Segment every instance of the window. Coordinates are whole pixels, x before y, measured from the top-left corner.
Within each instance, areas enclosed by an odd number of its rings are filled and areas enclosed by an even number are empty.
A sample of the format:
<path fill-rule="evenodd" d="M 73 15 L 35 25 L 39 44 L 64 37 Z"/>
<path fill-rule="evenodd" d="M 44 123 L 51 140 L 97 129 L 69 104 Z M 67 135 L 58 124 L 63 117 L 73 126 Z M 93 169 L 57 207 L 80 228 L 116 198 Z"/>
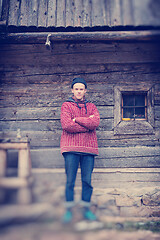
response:
<path fill-rule="evenodd" d="M 129 120 L 134 120 L 139 119 L 143 120 L 147 119 L 147 98 L 146 93 L 134 93 L 130 92 L 132 93 L 122 93 L 122 120 L 126 121 Z"/>
<path fill-rule="evenodd" d="M 154 127 L 155 123 L 154 112 L 154 87 L 148 84 L 138 84 L 134 85 L 116 85 L 114 88 L 114 135 L 118 135 L 131 134 L 133 135 L 138 134 L 154 134 Z"/>

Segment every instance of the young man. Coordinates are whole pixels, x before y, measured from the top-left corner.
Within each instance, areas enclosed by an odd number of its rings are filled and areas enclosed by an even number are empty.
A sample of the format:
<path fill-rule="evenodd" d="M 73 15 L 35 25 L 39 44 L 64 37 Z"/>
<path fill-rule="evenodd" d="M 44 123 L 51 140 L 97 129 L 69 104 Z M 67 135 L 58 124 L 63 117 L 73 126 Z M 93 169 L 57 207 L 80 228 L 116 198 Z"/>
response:
<path fill-rule="evenodd" d="M 85 99 L 85 94 L 87 90 L 87 85 L 86 81 L 82 78 L 75 78 L 72 82 L 71 87 L 73 95 L 71 98 L 62 104 L 61 111 L 61 123 L 63 131 L 62 133 L 60 146 L 61 148 L 61 153 L 63 154 L 65 162 L 66 181 L 65 196 L 65 205 L 67 209 L 63 217 L 64 222 L 70 222 L 72 219 L 72 208 L 74 205 L 74 189 L 77 172 L 79 164 L 81 169 L 82 191 L 82 196 L 81 203 L 83 207 L 83 214 L 85 219 L 92 220 L 96 220 L 96 216 L 91 212 L 90 208 L 90 204 L 93 188 L 91 184 L 91 177 L 94 166 L 94 156 L 98 154 L 98 146 L 97 142 L 96 129 L 99 125 L 100 119 L 99 113 L 96 107 L 93 103 L 89 102 Z"/>

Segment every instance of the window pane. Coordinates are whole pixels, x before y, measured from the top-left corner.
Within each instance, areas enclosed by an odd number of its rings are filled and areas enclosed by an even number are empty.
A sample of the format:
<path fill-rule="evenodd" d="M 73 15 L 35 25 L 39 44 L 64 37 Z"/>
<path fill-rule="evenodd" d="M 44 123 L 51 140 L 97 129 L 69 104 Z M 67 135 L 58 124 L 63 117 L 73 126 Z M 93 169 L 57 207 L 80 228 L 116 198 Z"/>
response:
<path fill-rule="evenodd" d="M 132 108 L 123 108 L 123 118 L 134 118 L 134 109 Z"/>
<path fill-rule="evenodd" d="M 145 106 L 145 95 L 135 95 L 135 106 Z"/>
<path fill-rule="evenodd" d="M 134 106 L 134 96 L 132 95 L 123 95 L 123 106 Z"/>
<path fill-rule="evenodd" d="M 138 108 L 135 108 L 135 118 L 145 118 L 145 108 L 144 107 L 140 108 L 142 107 Z"/>

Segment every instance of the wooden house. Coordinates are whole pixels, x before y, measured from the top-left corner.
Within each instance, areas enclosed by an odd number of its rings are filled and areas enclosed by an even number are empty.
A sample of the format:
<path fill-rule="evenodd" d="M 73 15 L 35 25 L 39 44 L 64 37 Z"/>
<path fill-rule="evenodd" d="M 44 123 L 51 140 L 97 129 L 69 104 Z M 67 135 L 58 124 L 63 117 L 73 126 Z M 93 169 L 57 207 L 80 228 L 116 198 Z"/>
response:
<path fill-rule="evenodd" d="M 19 128 L 22 137 L 28 136 L 31 141 L 31 155 L 33 167 L 60 168 L 64 166 L 63 159 L 60 153 L 60 138 L 61 134 L 60 113 L 61 105 L 71 94 L 70 85 L 73 78 L 79 76 L 85 78 L 88 84 L 88 91 L 87 98 L 95 103 L 100 113 L 101 121 L 97 131 L 99 150 L 99 154 L 96 158 L 95 167 L 100 168 L 158 168 L 160 163 L 160 1 L 154 0 L 61 0 L 0 0 L 0 92 L 0 140 L 15 138 Z M 12 160 L 16 155 L 13 151 L 9 156 Z"/>

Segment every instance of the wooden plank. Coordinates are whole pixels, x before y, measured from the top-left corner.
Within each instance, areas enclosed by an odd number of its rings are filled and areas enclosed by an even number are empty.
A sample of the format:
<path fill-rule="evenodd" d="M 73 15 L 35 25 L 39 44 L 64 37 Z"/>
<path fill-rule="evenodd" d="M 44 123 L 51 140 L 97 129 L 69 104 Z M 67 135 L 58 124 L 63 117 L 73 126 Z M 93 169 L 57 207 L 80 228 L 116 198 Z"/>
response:
<path fill-rule="evenodd" d="M 20 142 L 22 143 L 0 143 L 0 149 L 6 149 L 4 150 L 11 149 L 28 149 L 28 143 L 24 142 Z"/>
<path fill-rule="evenodd" d="M 116 134 L 120 134 L 118 135 L 127 134 L 154 134 L 154 130 L 153 126 L 152 126 L 146 121 L 135 121 L 134 123 L 131 121 L 121 121 L 116 127 L 115 125 L 114 132 Z"/>
<path fill-rule="evenodd" d="M 57 5 L 56 4 L 56 0 L 49 0 L 48 3 L 48 27 L 55 26 L 56 26 L 57 19 L 56 18 L 56 13 L 57 15 L 56 9 Z"/>
<path fill-rule="evenodd" d="M 38 9 L 38 27 L 47 27 L 48 10 L 48 0 L 40 0 Z"/>
<path fill-rule="evenodd" d="M 82 16 L 82 27 L 91 27 L 91 21 L 92 23 L 91 18 L 91 2 L 90 0 L 86 0 L 82 2 L 83 7 Z"/>
<path fill-rule="evenodd" d="M 0 180 L 3 176 L 4 178 L 6 174 L 7 162 L 7 151 L 4 149 L 0 149 Z"/>
<path fill-rule="evenodd" d="M 45 121 L 41 120 L 33 120 L 29 121 L 14 121 L 11 123 L 7 121 L 5 121 L 1 122 L 0 130 L 3 131 L 9 131 L 7 130 L 17 131 L 17 129 L 21 129 L 21 131 L 33 130 L 38 131 L 54 131 L 56 129 L 61 129 L 61 125 L 59 120 L 54 120 L 56 121 L 50 120 Z M 109 124 L 108 122 L 108 127 L 106 126 L 105 128 L 109 128 Z M 103 128 L 103 125 L 102 126 Z"/>
<path fill-rule="evenodd" d="M 12 84 L 16 83 L 17 84 L 21 82 L 25 85 L 29 82 L 36 83 L 48 83 L 53 84 L 59 89 L 54 80 L 54 78 L 58 80 L 59 75 L 63 81 L 58 83 L 60 86 L 65 84 L 65 89 L 70 91 L 69 87 L 66 89 L 66 85 L 70 86 L 69 82 L 73 78 L 75 74 L 83 74 L 87 81 L 89 81 L 88 76 L 99 75 L 104 75 L 104 79 L 109 86 L 113 81 L 117 81 L 120 75 L 122 80 L 127 77 L 128 82 L 134 78 L 136 82 L 140 81 L 143 85 L 143 81 L 144 77 L 146 82 L 149 78 L 153 80 L 157 78 L 157 84 L 160 73 L 159 72 L 160 64 L 152 62 L 153 63 L 117 63 L 95 64 L 83 64 L 85 63 L 70 65 L 55 65 L 50 66 L 41 67 L 41 65 L 19 65 L 5 64 L 5 69 L 3 64 L 0 65 L 1 78 L 1 82 L 8 84 Z M 155 100 L 157 105 L 160 98 L 159 93 L 159 89 L 155 94 Z M 88 87 L 89 91 L 96 79 L 95 78 L 89 82 Z M 97 83 L 96 88 L 98 88 L 102 85 L 98 84 Z M 55 67 L 53 72 L 53 66 Z M 65 75 L 65 81 L 63 79 Z M 108 76 L 108 81 L 106 80 Z"/>
<path fill-rule="evenodd" d="M 74 17 L 75 13 L 74 9 L 75 5 L 74 7 L 74 1 L 72 0 L 66 0 L 66 27 L 73 26 L 74 26 Z"/>
<path fill-rule="evenodd" d="M 59 92 L 55 89 L 52 93 L 45 91 L 42 94 L 41 90 L 39 93 L 37 90 L 32 92 L 27 92 L 23 94 L 19 88 L 19 93 L 18 93 L 14 95 L 14 90 L 7 93 L 8 92 L 1 93 L 1 108 L 5 106 L 6 107 L 27 107 L 31 108 L 34 107 L 58 107 L 71 96 L 70 92 Z M 97 92 L 97 93 L 90 91 L 89 96 L 87 94 L 86 98 L 97 105 L 101 105 L 101 106 L 105 105 L 109 106 L 113 106 L 113 97 L 111 92 L 104 89 L 104 91 L 102 92 Z M 6 94 L 8 94 L 7 98 Z M 57 94 L 53 94 L 56 93 L 57 91 Z M 105 94 L 109 93 L 108 94 L 108 95 Z"/>
<path fill-rule="evenodd" d="M 92 10 L 91 14 L 92 20 L 92 27 L 101 26 L 102 26 L 106 25 L 106 21 L 104 20 L 106 20 L 105 16 L 105 12 L 104 1 L 101 1 L 96 0 L 92 1 Z"/>
<path fill-rule="evenodd" d="M 160 173 L 160 168 L 95 168 L 94 167 L 93 172 L 97 174 L 98 173 L 105 174 L 110 173 L 119 173 L 123 174 L 128 173 L 134 174 L 143 173 L 149 173 L 153 174 L 156 173 Z M 32 168 L 32 173 L 40 174 L 47 173 L 65 173 L 65 169 L 63 168 Z M 80 167 L 78 170 L 78 173 L 80 173 Z M 14 169 L 10 169 L 11 171 Z"/>
<path fill-rule="evenodd" d="M 110 15 L 110 26 L 121 26 L 122 24 L 121 11 L 121 7 L 120 0 L 108 0 Z"/>
<path fill-rule="evenodd" d="M 66 13 L 65 4 L 65 0 L 58 0 L 57 3 L 57 18 L 56 27 L 65 27 L 66 25 Z"/>
<path fill-rule="evenodd" d="M 155 107 L 155 119 L 160 121 L 160 105 L 156 106 Z"/>
<path fill-rule="evenodd" d="M 47 65 L 53 63 L 53 65 L 69 65 L 82 64 L 87 58 L 87 64 L 97 64 L 118 63 L 134 63 L 155 62 L 159 63 L 160 61 L 160 57 L 157 51 L 158 51 L 159 47 L 157 44 L 156 46 L 145 51 L 131 51 L 131 52 L 126 49 L 123 53 L 123 60 L 122 57 L 122 52 L 120 51 L 114 51 L 106 57 L 106 51 L 96 52 L 93 51 L 89 54 L 85 52 L 78 53 L 76 52 L 71 55 L 70 53 L 63 55 L 63 59 L 61 54 L 53 54 L 49 51 L 46 50 L 44 45 L 44 50 L 43 52 L 33 53 L 28 53 L 28 52 L 27 48 L 27 54 L 20 54 L 20 52 L 16 58 L 15 57 L 15 53 L 10 53 L 10 57 L 8 59 L 8 55 L 4 55 L 5 58 L 1 58 L 0 60 L 0 64 L 4 64 L 6 61 L 8 65 L 9 64 L 22 66 L 22 65 L 26 64 L 27 61 L 33 65 Z"/>
<path fill-rule="evenodd" d="M 31 0 L 33 1 L 29 1 L 28 6 L 28 26 L 36 26 L 37 28 L 38 20 L 38 0 Z"/>
<path fill-rule="evenodd" d="M 28 186 L 28 182 L 27 179 L 23 178 L 19 179 L 21 178 L 14 177 L 16 178 L 10 177 L 12 178 L 1 178 L 0 181 L 0 187 L 5 188 L 13 189 L 17 188 L 24 187 Z"/>
<path fill-rule="evenodd" d="M 61 106 L 57 107 L 53 107 L 35 108 L 23 108 L 25 107 L 17 108 L 2 108 L 0 112 L 0 120 L 28 120 L 26 119 L 31 120 L 41 120 L 52 119 L 50 120 L 56 119 L 60 119 L 60 116 Z M 113 118 L 113 107 L 111 106 L 99 106 L 98 109 L 100 114 L 100 118 Z"/>
<path fill-rule="evenodd" d="M 111 181 L 129 182 L 134 182 L 132 181 L 139 182 L 156 182 L 158 183 L 156 184 L 160 186 L 160 180 L 159 175 L 160 173 L 123 173 L 118 172 L 114 173 L 106 173 L 108 174 L 100 173 L 96 173 L 92 175 L 93 181 L 95 180 L 104 182 Z"/>
<path fill-rule="evenodd" d="M 141 55 L 144 56 L 150 54 L 151 57 L 158 52 L 160 48 L 158 43 L 124 43 L 111 44 L 97 43 L 90 43 L 92 44 L 84 43 L 76 43 L 72 44 L 66 43 L 54 43 L 54 51 L 52 55 L 50 51 L 47 51 L 45 45 L 43 44 L 37 45 L 39 44 L 22 44 L 17 45 L 15 44 L 4 44 L 0 45 L 0 53 L 3 54 L 3 63 L 6 63 L 4 58 L 5 56 L 7 60 L 8 54 L 10 54 L 10 57 L 14 57 L 16 53 L 18 58 L 22 58 L 25 54 L 25 57 L 36 57 L 36 55 L 46 56 L 50 57 L 57 56 L 62 56 L 63 54 L 63 57 L 69 55 L 70 58 L 71 54 L 75 55 L 81 54 L 85 55 L 86 54 L 102 54 L 100 53 L 110 54 L 110 55 L 115 53 L 120 54 L 124 53 L 127 54 L 127 53 L 132 56 L 137 55 L 137 58 L 141 56 Z M 127 59 L 125 63 L 129 62 L 128 61 Z M 45 42 L 46 38 L 45 38 L 43 43 Z M 31 63 L 27 65 L 33 65 Z M 152 63 L 153 61 L 154 60 L 150 61 Z M 145 64 L 145 60 L 144 58 L 144 62 Z M 56 65 L 54 63 L 54 62 L 52 64 Z M 119 62 L 122 63 L 124 62 Z M 60 66 L 62 65 L 61 63 Z"/>
<path fill-rule="evenodd" d="M 101 130 L 97 130 L 98 145 L 100 148 L 103 147 L 124 147 L 149 146 L 147 147 L 156 146 L 160 146 L 158 133 L 157 132 L 156 136 L 152 135 L 131 135 L 115 136 L 112 131 Z M 60 139 L 62 131 L 62 129 L 55 129 L 52 131 L 48 130 L 44 131 L 37 131 L 29 129 L 25 131 L 21 131 L 21 135 L 22 137 L 26 137 L 30 140 L 30 144 L 31 148 L 40 148 L 55 147 L 59 147 L 60 145 Z M 7 130 L 4 129 L 4 131 L 0 133 L 0 139 L 15 139 L 17 135 L 17 131 L 13 131 Z"/>
<path fill-rule="evenodd" d="M 19 21 L 20 7 L 20 1 L 15 0 L 11 0 L 13 1 L 10 1 L 10 9 L 12 9 L 12 11 L 9 11 L 8 22 L 9 25 L 18 25 Z"/>
<path fill-rule="evenodd" d="M 9 122 L 11 121 L 1 121 L 0 131 L 9 131 L 7 130 L 17 131 L 17 129 L 21 129 L 21 131 L 34 131 L 32 130 L 39 131 L 49 131 L 60 130 L 61 128 L 60 120 L 51 120 L 45 119 L 47 120 L 31 120 L 19 121 L 15 121 Z M 98 128 L 100 130 L 104 130 L 111 131 L 113 128 L 113 119 L 102 119 Z"/>
<path fill-rule="evenodd" d="M 134 25 L 134 18 L 133 13 L 134 15 L 134 9 L 132 3 L 132 1 L 124 0 L 121 3 L 121 13 L 122 11 L 121 15 L 122 21 L 123 26 L 129 26 Z"/>
<path fill-rule="evenodd" d="M 96 178 L 99 173 L 93 173 L 92 178 L 92 183 L 95 192 L 98 187 L 102 190 L 104 189 L 108 189 L 108 191 L 119 188 L 124 190 L 127 189 L 131 189 L 136 188 L 138 191 L 138 193 L 146 188 L 149 190 L 151 187 L 151 189 L 155 188 L 159 185 L 159 181 L 150 181 L 152 182 L 145 181 L 146 178 L 142 176 L 142 181 L 135 181 L 139 178 L 136 174 L 132 176 L 131 174 L 130 179 L 131 180 L 127 181 L 127 174 L 125 177 L 125 174 L 123 175 L 116 176 L 116 174 L 105 174 L 108 175 L 108 179 L 103 181 L 103 177 L 105 173 L 101 175 L 99 179 Z M 44 178 L 46 183 L 50 184 L 48 183 L 52 182 L 52 187 L 53 185 L 57 188 L 57 184 L 63 186 L 65 185 L 65 176 L 64 172 L 56 173 L 51 173 L 43 173 L 43 178 L 41 173 L 34 173 L 34 177 L 36 182 L 40 184 L 40 186 L 44 186 Z M 80 172 L 78 172 L 76 180 L 76 184 L 75 189 L 77 188 L 81 189 L 81 179 Z M 56 182 L 55 179 L 59 179 Z M 112 180 L 109 179 L 110 176 Z M 154 173 L 152 176 L 153 176 L 154 179 Z M 106 175 L 105 178 L 107 177 Z M 120 177 L 120 182 L 119 180 Z"/>
<path fill-rule="evenodd" d="M 114 32 L 110 31 L 101 32 L 103 31 L 91 32 L 50 32 L 20 33 L 9 33 L 6 35 L 1 35 L 0 38 L 0 42 L 5 44 L 7 40 L 8 43 L 29 43 L 33 44 L 38 43 L 44 43 L 45 40 L 49 33 L 50 35 L 51 33 L 51 39 L 53 42 L 58 41 L 62 42 L 63 41 L 81 41 L 79 42 L 88 41 L 119 41 L 125 41 L 131 42 L 136 41 L 141 41 L 146 42 L 151 41 L 155 41 L 155 42 L 159 41 L 160 35 L 160 34 L 159 30 L 155 30 L 149 31 L 145 30 L 147 31 L 113 31 Z M 66 22 L 69 22 L 67 17 L 68 15 L 66 11 L 66 13 Z M 73 22 L 73 17 L 72 20 Z"/>
<path fill-rule="evenodd" d="M 131 167 L 159 167 L 160 152 L 160 148 L 158 147 L 126 147 L 122 148 L 100 148 L 99 150 L 100 154 L 96 157 L 95 164 L 96 167 L 114 167 L 124 168 Z M 60 167 L 64 167 L 64 162 L 63 158 L 60 153 L 60 149 L 59 148 L 55 148 L 51 149 L 49 148 L 47 149 L 31 150 L 31 156 L 33 167 L 39 168 L 39 167 L 43 168 L 44 167 L 49 168 Z"/>
<path fill-rule="evenodd" d="M 155 129 L 158 131 L 160 128 L 160 121 L 158 120 L 156 120 L 155 123 Z"/>
<path fill-rule="evenodd" d="M 99 148 L 99 156 L 96 157 L 95 162 L 95 168 L 159 168 L 159 163 L 160 156 L 158 148 L 160 149 L 160 147 L 132 147 L 112 148 L 109 147 L 105 148 Z M 32 165 L 33 168 L 64 168 L 64 161 L 63 157 L 60 152 L 60 148 L 55 148 L 51 147 L 51 148 L 47 147 L 49 148 L 35 149 L 31 149 L 31 153 Z M 8 167 L 16 167 L 17 161 L 17 153 L 14 151 L 9 151 L 8 157 L 7 162 L 8 160 Z M 138 148 L 139 152 L 136 152 Z"/>
<path fill-rule="evenodd" d="M 20 10 L 20 16 L 19 25 L 22 26 L 28 26 L 29 16 L 28 17 L 29 7 L 29 2 L 31 1 L 27 0 L 25 1 L 21 1 Z"/>
<path fill-rule="evenodd" d="M 120 83 L 123 84 L 132 85 L 134 81 L 134 83 L 137 84 L 141 83 L 142 85 L 147 83 L 148 84 L 152 83 L 153 84 L 158 84 L 160 75 L 159 73 L 149 73 L 143 74 L 143 72 L 131 73 L 116 71 L 118 72 L 110 71 L 107 72 L 107 68 L 105 71 L 97 71 L 96 73 L 96 67 L 92 73 L 90 68 L 89 67 L 87 72 L 84 72 L 88 65 L 86 65 L 83 70 L 83 66 L 81 66 L 81 71 L 75 72 L 70 72 L 48 74 L 46 73 L 34 73 L 23 75 L 20 74 L 16 75 L 12 74 L 13 76 L 14 77 L 8 76 L 7 75 L 9 74 L 3 71 L 2 73 L 3 75 L 1 79 L 1 84 L 13 86 L 15 84 L 21 85 L 22 84 L 26 85 L 29 84 L 29 86 L 34 85 L 32 84 L 36 84 L 40 83 L 42 87 L 42 83 L 45 88 L 50 85 L 48 84 L 60 83 L 64 86 L 70 86 L 70 83 L 74 77 L 79 76 L 79 75 L 85 78 L 88 83 L 88 86 L 92 85 L 90 84 L 95 84 L 95 86 L 99 86 L 105 84 L 117 84 L 118 81 L 121 80 Z M 155 105 L 160 105 L 160 98 L 158 95 L 155 99 Z M 66 96 L 67 97 L 69 92 L 70 91 L 66 92 L 62 91 Z M 77 67 L 78 69 L 78 64 L 72 67 L 76 66 L 75 71 Z M 90 92 L 88 91 L 88 92 L 90 96 Z M 62 97 L 65 99 L 65 96 Z M 6 73 L 6 77 L 4 74 Z M 127 78 L 127 82 L 126 84 L 126 80 Z M 30 70 L 31 72 L 31 67 Z"/>
<path fill-rule="evenodd" d="M 126 174 L 130 173 L 132 174 L 145 173 L 149 174 L 160 173 L 160 169 L 158 168 L 94 168 L 93 171 L 96 174 L 100 173 L 103 174 L 111 173 L 109 174 L 119 173 L 123 174 L 128 173 Z M 40 174 L 47 173 L 65 173 L 65 169 L 63 168 L 32 168 L 32 173 Z M 78 169 L 78 173 L 82 172 L 81 171 L 79 167 Z M 14 169 L 11 169 L 9 170 L 14 171 Z"/>
<path fill-rule="evenodd" d="M 148 42 L 142 43 L 139 42 L 135 43 L 131 42 L 131 43 L 122 42 L 110 43 L 99 42 L 95 43 L 96 42 L 84 43 L 86 42 L 80 43 L 75 41 L 71 43 L 72 42 L 68 42 L 62 41 L 64 42 L 54 42 L 54 54 L 57 55 L 61 55 L 75 53 L 86 53 L 104 52 L 108 53 L 117 51 L 122 53 L 125 51 L 130 52 L 137 51 L 137 53 L 141 51 L 144 52 L 152 51 L 156 52 L 159 48 L 159 44 L 155 42 L 155 43 Z M 16 53 L 18 51 L 19 54 L 24 54 L 29 55 L 32 53 L 37 53 L 46 52 L 46 47 L 45 49 L 44 44 L 17 44 L 15 43 L 11 44 L 5 43 L 0 45 L 0 50 L 4 55 L 5 51 L 7 55 L 10 51 L 11 56 L 12 55 Z"/>
<path fill-rule="evenodd" d="M 145 5 L 142 1 L 136 0 L 134 0 L 133 3 L 134 14 L 135 24 L 133 25 L 138 26 L 138 25 L 145 26 L 151 26 L 154 22 L 154 26 L 159 26 L 159 15 L 158 15 L 160 10 L 160 6 L 158 1 L 151 0 L 153 1 L 147 0 L 145 1 Z"/>
<path fill-rule="evenodd" d="M 82 10 L 83 12 L 82 8 L 83 6 L 82 5 L 83 1 L 81 0 L 75 0 L 74 3 L 74 14 L 75 12 L 74 19 L 74 27 L 81 27 L 82 25 Z"/>
<path fill-rule="evenodd" d="M 155 156 L 153 155 L 159 156 L 160 154 L 160 148 L 158 147 L 129 147 L 127 148 L 110 148 L 112 149 L 106 148 L 100 148 L 101 159 L 102 158 L 118 157 L 117 158 L 120 156 L 121 157 L 136 157 L 134 158 L 141 156 Z"/>
<path fill-rule="evenodd" d="M 11 108 L 1 109 L 0 118 L 2 120 L 32 120 L 30 119 L 35 120 L 42 119 L 44 120 L 49 119 L 53 120 L 54 119 L 60 119 L 60 108 L 62 107 L 57 107 L 39 108 L 27 108 L 21 107 L 23 108 Z"/>
<path fill-rule="evenodd" d="M 18 177 L 21 178 L 26 178 L 30 176 L 31 172 L 31 164 L 29 154 L 30 156 L 29 148 L 25 149 L 20 149 L 18 152 Z"/>
<path fill-rule="evenodd" d="M 3 0 L 0 0 L 0 16 L 3 14 L 2 13 L 2 8 Z M 1 20 L 1 16 L 0 18 L 0 22 Z"/>

